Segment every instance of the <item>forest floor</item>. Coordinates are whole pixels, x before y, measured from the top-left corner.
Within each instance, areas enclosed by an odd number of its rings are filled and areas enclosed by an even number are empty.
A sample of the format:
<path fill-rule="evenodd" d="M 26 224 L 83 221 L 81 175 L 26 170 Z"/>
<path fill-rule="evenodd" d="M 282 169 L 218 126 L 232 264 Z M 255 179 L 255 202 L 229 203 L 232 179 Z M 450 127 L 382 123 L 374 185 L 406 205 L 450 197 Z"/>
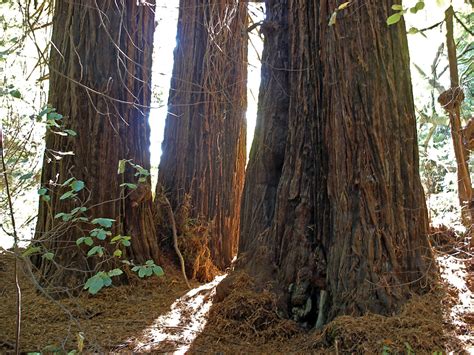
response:
<path fill-rule="evenodd" d="M 281 319 L 276 312 L 273 295 L 265 292 L 257 294 L 251 290 L 251 279 L 245 274 L 240 275 L 234 289 L 227 298 L 212 305 L 216 286 L 226 275 L 218 276 L 213 282 L 206 284 L 193 283 L 194 290 L 188 290 L 179 272 L 168 265 L 165 277 L 134 281 L 131 285 L 106 288 L 93 297 L 85 292 L 76 298 L 56 301 L 40 295 L 24 271 L 20 272 L 20 282 L 22 289 L 22 322 L 21 351 L 26 352 L 61 352 L 78 349 L 78 337 L 84 338 L 84 350 L 88 352 L 144 352 L 163 353 L 167 352 L 244 353 L 284 353 L 288 352 L 341 353 L 427 353 L 453 351 L 457 353 L 474 353 L 474 259 L 467 249 L 467 243 L 450 230 L 440 229 L 431 236 L 443 280 L 427 295 L 415 297 L 406 304 L 398 315 L 387 317 L 371 314 L 361 317 L 339 317 L 319 331 L 305 331 L 291 321 Z M 13 270 L 13 257 L 6 251 L 0 254 L 0 353 L 13 351 L 16 309 Z"/>

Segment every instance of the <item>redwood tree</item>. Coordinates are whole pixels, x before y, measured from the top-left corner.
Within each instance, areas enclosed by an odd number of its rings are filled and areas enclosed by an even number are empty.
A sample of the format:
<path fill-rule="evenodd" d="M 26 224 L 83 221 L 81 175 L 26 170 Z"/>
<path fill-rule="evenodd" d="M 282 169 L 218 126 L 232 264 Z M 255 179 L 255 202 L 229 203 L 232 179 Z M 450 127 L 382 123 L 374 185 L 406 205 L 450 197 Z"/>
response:
<path fill-rule="evenodd" d="M 214 264 L 221 268 L 228 266 L 236 253 L 239 227 L 240 199 L 244 179 L 246 125 L 245 121 L 246 99 L 247 16 L 245 3 L 232 0 L 180 0 L 177 41 L 174 57 L 174 64 L 165 130 L 158 180 L 157 191 L 165 190 L 175 212 L 188 199 L 191 206 L 190 217 L 209 225 L 210 231 L 209 247 Z"/>
<path fill-rule="evenodd" d="M 127 183 L 137 183 L 136 169 L 128 164 L 123 174 L 117 173 L 120 160 L 129 160 L 145 169 L 149 169 L 149 132 L 148 118 L 151 93 L 151 66 L 154 30 L 154 2 L 139 5 L 134 1 L 57 1 L 55 6 L 50 63 L 49 103 L 63 118 L 49 116 L 63 127 L 53 127 L 46 133 L 46 146 L 42 174 L 42 187 L 47 188 L 50 201 L 40 201 L 35 239 L 43 246 L 43 250 L 55 253 L 53 263 L 44 258 L 36 258 L 45 279 L 55 286 L 74 287 L 82 284 L 103 258 L 86 256 L 87 248 L 78 248 L 75 243 L 78 238 L 88 236 L 91 229 L 100 225 L 89 223 L 94 218 L 114 219 L 111 237 L 118 235 L 131 236 L 131 247 L 124 251 L 127 258 L 139 263 L 149 259 L 157 260 L 158 252 L 152 210 L 150 182 L 143 170 L 138 189 L 132 192 L 120 184 Z M 76 197 L 64 198 L 64 194 L 73 187 L 79 190 L 81 185 L 62 184 L 72 177 L 85 183 L 85 188 L 78 192 Z M 81 206 L 88 208 L 85 212 L 80 211 L 66 221 L 58 213 L 69 213 L 75 208 Z"/>
<path fill-rule="evenodd" d="M 246 180 L 241 226 L 240 265 L 258 279 L 261 286 L 271 281 L 280 297 L 280 304 L 288 317 L 320 326 L 337 315 L 346 314 L 361 315 L 368 311 L 389 315 L 408 299 L 412 291 L 421 291 L 432 262 L 427 235 L 427 215 L 423 190 L 419 178 L 417 141 L 407 42 L 404 24 L 388 27 L 385 21 L 391 12 L 391 3 L 372 0 L 355 2 L 337 14 L 335 25 L 330 26 L 329 21 L 340 2 L 333 0 L 313 2 L 301 0 L 267 0 L 268 15 L 264 25 L 275 30 L 265 35 L 265 50 L 268 65 L 263 64 L 259 121 Z M 281 112 L 276 113 L 264 107 L 272 100 L 266 97 L 276 90 L 289 95 L 289 105 L 281 104 Z M 277 89 L 264 78 L 276 77 L 276 68 L 284 68 L 287 62 L 288 80 L 279 80 Z M 272 65 L 277 58 L 282 58 L 282 65 Z M 273 41 L 278 36 L 284 38 L 286 33 L 288 40 Z M 274 168 L 273 173 L 267 172 L 269 166 Z M 266 180 L 260 177 L 272 175 Z"/>

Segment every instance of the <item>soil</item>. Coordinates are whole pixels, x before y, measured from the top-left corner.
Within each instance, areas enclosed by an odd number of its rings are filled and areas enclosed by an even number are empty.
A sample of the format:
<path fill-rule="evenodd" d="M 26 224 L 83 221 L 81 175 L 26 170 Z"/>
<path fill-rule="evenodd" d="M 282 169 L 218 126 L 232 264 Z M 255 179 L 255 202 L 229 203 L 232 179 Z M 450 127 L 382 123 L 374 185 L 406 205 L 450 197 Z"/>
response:
<path fill-rule="evenodd" d="M 188 290 L 180 272 L 169 263 L 164 266 L 166 277 L 145 280 L 134 280 L 131 285 L 106 287 L 93 297 L 85 292 L 73 299 L 52 300 L 39 293 L 22 266 L 20 273 L 20 282 L 22 290 L 22 321 L 21 348 L 22 352 L 47 351 L 70 351 L 78 348 L 78 336 L 84 337 L 84 352 L 147 352 L 160 353 L 177 351 L 195 353 L 286 353 L 290 352 L 317 353 L 413 353 L 432 353 L 436 351 L 465 353 L 474 348 L 474 311 L 472 295 L 474 280 L 474 263 L 466 241 L 447 229 L 434 231 L 432 240 L 440 265 L 440 270 L 443 277 L 450 273 L 458 277 L 454 282 L 442 281 L 435 283 L 431 292 L 422 296 L 414 296 L 397 315 L 385 316 L 370 314 L 360 317 L 340 316 L 320 330 L 307 330 L 291 320 L 283 319 L 277 310 L 275 296 L 267 290 L 256 291 L 253 280 L 246 274 L 235 272 L 222 283 L 227 291 L 214 297 L 215 283 L 200 286 L 197 282 L 192 283 L 194 290 Z M 15 291 L 13 275 L 14 259 L 10 253 L 0 253 L 0 352 L 13 352 L 15 340 Z M 213 303 L 206 323 L 205 318 L 213 299 Z M 463 280 L 464 286 L 458 283 Z"/>

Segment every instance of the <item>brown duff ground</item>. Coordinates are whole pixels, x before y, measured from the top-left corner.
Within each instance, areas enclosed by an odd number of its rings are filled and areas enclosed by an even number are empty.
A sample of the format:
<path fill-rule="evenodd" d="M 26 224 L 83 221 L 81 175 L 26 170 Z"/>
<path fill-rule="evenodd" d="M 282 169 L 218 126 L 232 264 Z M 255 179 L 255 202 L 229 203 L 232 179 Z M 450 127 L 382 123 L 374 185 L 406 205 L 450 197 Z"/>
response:
<path fill-rule="evenodd" d="M 421 297 L 415 297 L 406 304 L 400 314 L 391 317 L 369 314 L 363 317 L 340 317 L 329 324 L 321 331 L 304 331 L 291 321 L 280 318 L 276 312 L 274 295 L 269 292 L 255 293 L 252 289 L 252 280 L 243 273 L 234 278 L 230 294 L 211 308 L 208 324 L 192 345 L 190 353 L 223 353 L 236 354 L 259 353 L 323 353 L 348 354 L 352 353 L 385 354 L 432 354 L 437 351 L 452 351 L 457 354 L 466 353 L 462 348 L 466 346 L 454 337 L 458 335 L 473 333 L 474 310 L 467 310 L 463 317 L 464 326 L 453 326 L 447 316 L 450 307 L 457 303 L 458 290 L 443 284 L 437 285 L 431 293 Z M 85 352 L 129 352 L 137 341 L 144 340 L 143 331 L 159 316 L 169 311 L 173 302 L 188 291 L 179 273 L 169 266 L 165 277 L 146 281 L 141 280 L 129 286 L 111 287 L 104 289 L 96 297 L 84 293 L 77 298 L 58 302 L 49 300 L 38 293 L 25 275 L 21 273 L 21 282 L 23 293 L 23 307 L 21 349 L 25 352 L 60 349 L 72 350 L 76 348 L 78 331 L 83 331 L 85 338 Z M 11 255 L 0 254 L 0 353 L 12 351 L 14 342 L 15 302 L 15 290 L 13 280 L 13 259 Z M 447 247 L 451 243 L 460 243 L 456 236 L 444 231 L 434 241 L 438 252 L 461 255 L 458 247 Z M 468 286 L 473 291 L 474 263 L 465 250 L 465 264 L 468 271 Z M 161 344 L 153 353 L 175 349 L 177 344 Z"/>

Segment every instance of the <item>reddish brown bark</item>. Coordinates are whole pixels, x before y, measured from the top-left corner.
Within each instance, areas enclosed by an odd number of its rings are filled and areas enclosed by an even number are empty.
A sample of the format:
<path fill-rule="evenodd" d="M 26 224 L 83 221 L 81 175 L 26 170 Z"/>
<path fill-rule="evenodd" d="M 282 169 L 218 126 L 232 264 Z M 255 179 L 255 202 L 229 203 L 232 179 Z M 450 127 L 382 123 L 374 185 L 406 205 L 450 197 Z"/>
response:
<path fill-rule="evenodd" d="M 87 259 L 85 251 L 75 246 L 76 239 L 85 235 L 92 227 L 88 224 L 63 223 L 60 218 L 53 218 L 59 212 L 70 212 L 74 207 L 81 206 L 92 207 L 84 214 L 91 219 L 99 217 L 115 219 L 112 236 L 119 234 L 132 237 L 132 245 L 126 252 L 126 257 L 137 262 L 158 258 L 158 252 L 152 210 L 150 181 L 143 183 L 139 188 L 144 198 L 134 199 L 136 192 L 125 200 L 121 199 L 124 189 L 118 185 L 124 182 L 136 183 L 135 171 L 128 166 L 124 175 L 117 175 L 119 159 L 130 159 L 144 168 L 149 169 L 149 132 L 148 117 L 150 100 L 151 67 L 154 27 L 154 5 L 138 6 L 136 2 L 96 1 L 81 1 L 57 1 L 55 8 L 51 49 L 49 102 L 64 118 L 64 128 L 76 131 L 78 137 L 62 136 L 48 131 L 46 135 L 46 147 L 42 175 L 42 186 L 47 187 L 51 197 L 50 206 L 45 202 L 40 202 L 36 234 L 36 239 L 45 249 L 55 253 L 54 264 L 40 258 L 38 263 L 45 278 L 58 286 L 76 286 L 82 284 L 101 259 L 95 257 Z M 84 181 L 86 188 L 74 199 L 58 199 L 67 189 L 57 186 L 71 177 Z M 69 151 L 75 154 L 63 156 L 61 160 L 54 159 L 59 153 Z"/>
<path fill-rule="evenodd" d="M 247 211 L 242 211 L 242 255 L 240 265 L 260 280 L 260 285 L 273 281 L 287 316 L 302 322 L 320 325 L 340 314 L 362 314 L 368 311 L 385 314 L 393 313 L 409 298 L 411 291 L 421 291 L 432 261 L 427 235 L 427 216 L 423 190 L 419 179 L 417 141 L 406 35 L 403 23 L 390 27 L 385 24 L 392 4 L 371 0 L 356 4 L 339 13 L 336 25 L 329 27 L 328 20 L 339 4 L 334 0 L 316 2 L 275 0 L 267 2 L 267 8 L 281 7 L 288 12 L 288 47 L 274 48 L 268 35 L 265 44 L 269 57 L 276 56 L 279 51 L 288 51 L 289 83 L 282 90 L 289 94 L 288 125 L 284 161 L 275 199 L 266 195 L 264 189 L 251 189 L 248 182 L 244 191 L 245 199 L 256 204 L 275 206 L 273 220 L 269 224 L 264 213 L 256 213 L 253 221 Z M 256 159 L 258 152 L 253 152 L 251 164 L 258 164 L 246 175 L 246 182 L 257 181 L 259 171 L 265 169 L 263 162 Z M 275 116 L 260 115 L 259 119 L 268 126 Z M 279 16 L 275 24 L 284 26 L 284 16 Z M 269 68 L 264 66 L 262 76 L 269 75 Z M 255 208 L 250 202 L 244 209 Z M 271 144 L 285 144 L 277 139 Z M 269 226 L 262 232 L 261 226 Z M 269 135 L 268 130 L 260 135 Z"/>
<path fill-rule="evenodd" d="M 190 217 L 210 224 L 210 238 L 209 245 L 214 263 L 221 268 L 228 266 L 236 253 L 239 229 L 238 219 L 240 211 L 240 201 L 243 184 L 245 161 L 246 60 L 247 53 L 246 18 L 246 4 L 230 0 L 181 0 L 177 34 L 178 42 L 175 52 L 175 61 L 168 105 L 168 111 L 159 172 L 157 191 L 163 186 L 175 211 L 190 195 L 191 211 Z"/>

